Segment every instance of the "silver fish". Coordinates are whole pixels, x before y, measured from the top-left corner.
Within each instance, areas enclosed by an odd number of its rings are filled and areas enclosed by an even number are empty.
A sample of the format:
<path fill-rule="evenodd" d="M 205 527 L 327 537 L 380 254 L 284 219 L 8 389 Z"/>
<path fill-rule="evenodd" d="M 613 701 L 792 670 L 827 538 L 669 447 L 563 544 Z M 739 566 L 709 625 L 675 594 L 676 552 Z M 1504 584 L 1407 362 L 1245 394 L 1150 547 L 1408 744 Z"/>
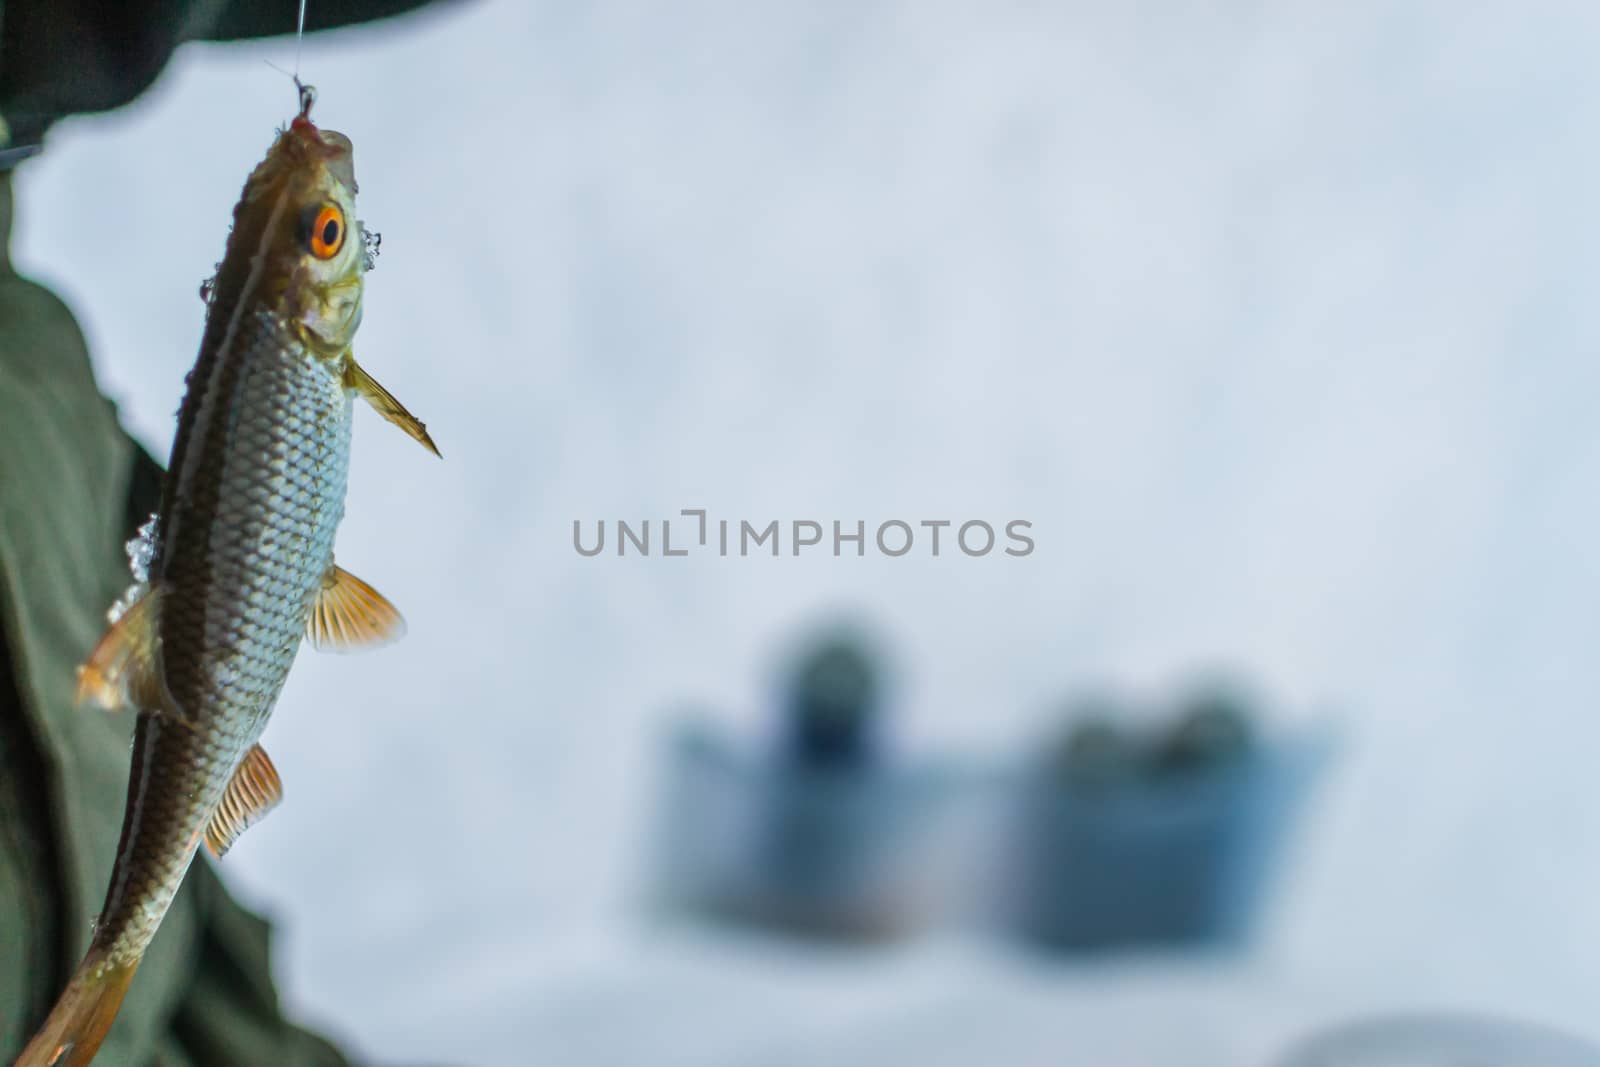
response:
<path fill-rule="evenodd" d="M 19 1067 L 64 1067 L 91 1062 L 202 840 L 218 856 L 282 797 L 279 776 L 258 742 L 303 639 L 322 649 L 347 650 L 387 643 L 404 632 L 402 617 L 380 594 L 333 563 L 334 535 L 344 511 L 353 397 L 359 395 L 437 455 L 426 428 L 355 363 L 350 346 L 361 319 L 364 273 L 370 264 L 365 231 L 356 216 L 352 142 L 341 134 L 318 129 L 309 118 L 311 95 L 303 89 L 301 110 L 246 181 L 218 274 L 205 290 L 208 317 L 198 359 L 189 376 L 160 509 L 136 565 L 136 585 L 113 611 L 112 625 L 79 672 L 79 701 L 138 710 L 123 830 L 107 894 L 88 952 L 38 1034 L 17 1060 Z"/>

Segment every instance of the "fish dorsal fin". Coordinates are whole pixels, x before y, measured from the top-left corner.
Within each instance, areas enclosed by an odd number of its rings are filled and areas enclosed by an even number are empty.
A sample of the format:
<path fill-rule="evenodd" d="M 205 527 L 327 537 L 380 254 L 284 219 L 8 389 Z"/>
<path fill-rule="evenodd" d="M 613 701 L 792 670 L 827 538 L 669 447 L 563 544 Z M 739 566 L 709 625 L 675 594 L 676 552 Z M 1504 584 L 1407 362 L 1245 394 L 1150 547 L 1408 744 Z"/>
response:
<path fill-rule="evenodd" d="M 147 711 L 174 711 L 173 702 L 167 689 L 161 663 L 159 625 L 162 591 L 159 587 L 135 586 L 123 600 L 131 602 L 115 619 L 78 672 L 76 696 L 79 703 L 90 703 L 109 710 L 131 707 Z"/>
<path fill-rule="evenodd" d="M 318 651 L 346 652 L 378 647 L 398 640 L 405 632 L 405 623 L 398 610 L 368 584 L 334 565 L 329 570 L 318 593 L 306 630 L 307 638 Z"/>
<path fill-rule="evenodd" d="M 414 416 L 391 394 L 356 363 L 353 353 L 348 353 L 346 362 L 345 385 L 364 397 L 377 413 L 406 432 L 436 456 L 441 456 L 438 449 L 427 432 L 425 424 Z"/>
<path fill-rule="evenodd" d="M 257 822 L 281 802 L 282 796 L 281 780 L 269 757 L 259 745 L 253 745 L 237 767 L 206 830 L 205 843 L 214 856 L 221 858 L 247 828 Z"/>

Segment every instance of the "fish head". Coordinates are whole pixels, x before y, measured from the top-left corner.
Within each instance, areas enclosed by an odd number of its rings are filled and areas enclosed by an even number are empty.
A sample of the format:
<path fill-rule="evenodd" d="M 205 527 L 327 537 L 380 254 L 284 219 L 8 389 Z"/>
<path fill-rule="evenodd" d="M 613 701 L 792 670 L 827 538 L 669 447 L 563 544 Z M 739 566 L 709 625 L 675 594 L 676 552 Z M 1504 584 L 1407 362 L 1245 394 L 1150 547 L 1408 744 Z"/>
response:
<path fill-rule="evenodd" d="M 282 314 L 312 350 L 332 358 L 347 350 L 360 323 L 365 272 L 369 263 L 365 229 L 355 215 L 356 184 L 351 140 L 339 132 L 320 129 L 302 114 L 280 133 L 267 155 L 248 180 L 235 214 L 234 227 L 218 284 L 234 267 L 233 274 L 254 291 L 248 296 Z"/>

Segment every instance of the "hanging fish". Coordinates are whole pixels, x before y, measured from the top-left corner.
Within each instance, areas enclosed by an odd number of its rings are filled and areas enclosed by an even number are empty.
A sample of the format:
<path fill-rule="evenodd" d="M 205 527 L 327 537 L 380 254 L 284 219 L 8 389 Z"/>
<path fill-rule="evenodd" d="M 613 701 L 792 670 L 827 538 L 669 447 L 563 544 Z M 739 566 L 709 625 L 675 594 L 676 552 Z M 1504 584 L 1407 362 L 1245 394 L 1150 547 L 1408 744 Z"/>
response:
<path fill-rule="evenodd" d="M 202 840 L 217 857 L 281 799 L 279 776 L 258 741 L 303 639 L 320 649 L 347 651 L 388 643 L 404 633 L 400 613 L 372 588 L 333 563 L 333 537 L 344 511 L 353 397 L 357 395 L 437 455 L 426 428 L 356 363 L 350 345 L 362 317 L 363 273 L 371 266 L 367 235 L 354 213 L 356 188 L 351 140 L 311 123 L 312 91 L 302 86 L 300 111 L 249 177 L 235 211 L 224 257 L 208 290 L 205 332 L 181 407 L 160 510 L 131 550 L 137 583 L 112 611 L 112 625 L 79 672 L 79 701 L 138 710 L 122 835 L 107 893 L 89 950 L 39 1032 L 17 1060 L 18 1067 L 67 1067 L 91 1062 Z"/>

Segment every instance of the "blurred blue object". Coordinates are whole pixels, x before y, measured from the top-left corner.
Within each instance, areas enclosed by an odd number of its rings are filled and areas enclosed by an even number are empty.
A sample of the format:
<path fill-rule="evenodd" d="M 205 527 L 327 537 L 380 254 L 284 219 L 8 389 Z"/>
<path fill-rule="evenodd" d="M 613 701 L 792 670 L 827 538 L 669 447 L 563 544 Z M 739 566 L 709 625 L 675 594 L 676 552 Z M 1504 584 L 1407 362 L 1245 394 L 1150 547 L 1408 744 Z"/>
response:
<path fill-rule="evenodd" d="M 812 935 L 874 940 L 904 934 L 924 924 L 938 908 L 948 883 L 942 816 L 955 792 L 955 776 L 936 768 L 814 766 L 744 747 L 699 721 L 680 729 L 668 751 L 669 766 L 660 842 L 662 886 L 669 902 L 717 915 Z"/>
<path fill-rule="evenodd" d="M 861 768 L 876 758 L 881 742 L 881 705 L 880 656 L 862 633 L 842 626 L 808 646 L 793 664 L 781 698 L 785 705 L 783 753 L 794 765 L 808 767 Z"/>
<path fill-rule="evenodd" d="M 1331 753 L 1331 738 L 1319 734 L 1272 741 L 1263 739 L 1225 761 L 1179 774 L 1085 780 L 1061 774 L 1059 765 L 1031 768 L 1017 785 L 1005 905 L 1007 921 L 1025 938 L 1053 947 L 1083 949 L 1166 942 L 1227 944 L 1240 941 L 1249 933 L 1276 864 L 1281 845 Z"/>

